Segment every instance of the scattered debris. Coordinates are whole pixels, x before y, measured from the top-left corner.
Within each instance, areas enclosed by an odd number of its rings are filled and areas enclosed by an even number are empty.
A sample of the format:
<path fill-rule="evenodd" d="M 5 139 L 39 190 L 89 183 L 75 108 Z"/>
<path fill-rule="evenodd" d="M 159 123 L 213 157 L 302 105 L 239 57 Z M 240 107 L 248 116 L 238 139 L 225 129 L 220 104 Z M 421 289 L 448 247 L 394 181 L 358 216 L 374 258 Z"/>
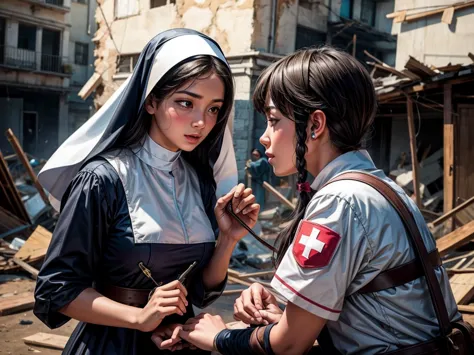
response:
<path fill-rule="evenodd" d="M 69 338 L 65 336 L 43 333 L 37 333 L 37 334 L 24 338 L 23 339 L 25 344 L 30 345 L 40 346 L 53 349 L 63 350 Z"/>
<path fill-rule="evenodd" d="M 31 320 L 21 319 L 19 323 L 21 325 L 29 325 L 33 324 L 33 321 Z"/>

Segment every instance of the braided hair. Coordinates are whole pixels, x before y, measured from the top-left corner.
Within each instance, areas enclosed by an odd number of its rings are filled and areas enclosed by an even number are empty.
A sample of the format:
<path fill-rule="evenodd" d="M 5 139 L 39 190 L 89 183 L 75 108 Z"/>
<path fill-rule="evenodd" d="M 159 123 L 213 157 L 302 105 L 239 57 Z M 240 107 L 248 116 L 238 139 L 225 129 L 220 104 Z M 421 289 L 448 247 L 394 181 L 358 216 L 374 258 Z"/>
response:
<path fill-rule="evenodd" d="M 258 79 L 253 97 L 254 106 L 260 112 L 264 113 L 268 96 L 282 115 L 294 121 L 295 125 L 295 152 L 298 183 L 305 183 L 308 177 L 307 163 L 305 157 L 307 150 L 307 128 L 310 115 L 317 110 L 323 111 L 326 116 L 326 125 L 331 143 L 341 154 L 361 148 L 364 137 L 370 130 L 376 111 L 376 97 L 372 80 L 364 67 L 354 58 L 348 54 L 330 47 L 326 46 L 319 48 L 313 48 L 301 50 L 281 59 L 266 69 Z M 297 205 L 291 217 L 292 222 L 277 236 L 278 250 L 274 259 L 277 266 L 293 240 L 296 231 L 314 192 L 300 191 Z"/>

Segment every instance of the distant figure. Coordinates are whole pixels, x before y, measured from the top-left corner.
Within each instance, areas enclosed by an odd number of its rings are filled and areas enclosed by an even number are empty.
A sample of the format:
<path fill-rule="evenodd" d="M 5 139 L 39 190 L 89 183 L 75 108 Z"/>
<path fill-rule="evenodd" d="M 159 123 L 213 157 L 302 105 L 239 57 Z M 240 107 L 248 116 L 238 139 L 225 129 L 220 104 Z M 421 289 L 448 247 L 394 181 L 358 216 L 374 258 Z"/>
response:
<path fill-rule="evenodd" d="M 271 167 L 269 163 L 261 151 L 255 148 L 251 153 L 252 161 L 248 161 L 246 169 L 247 169 L 251 176 L 252 184 L 252 188 L 253 192 L 256 197 L 256 203 L 260 204 L 261 208 L 260 211 L 264 210 L 265 198 L 265 190 L 263 186 L 263 181 L 269 181 L 271 173 Z"/>

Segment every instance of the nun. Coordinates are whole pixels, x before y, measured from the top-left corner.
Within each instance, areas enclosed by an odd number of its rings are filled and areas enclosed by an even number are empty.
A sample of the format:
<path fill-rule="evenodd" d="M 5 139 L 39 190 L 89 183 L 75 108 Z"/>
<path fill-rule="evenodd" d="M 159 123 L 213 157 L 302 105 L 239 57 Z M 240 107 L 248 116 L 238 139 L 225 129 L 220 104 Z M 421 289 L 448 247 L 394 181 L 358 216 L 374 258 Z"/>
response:
<path fill-rule="evenodd" d="M 59 147 L 39 174 L 39 180 L 48 191 L 51 202 L 60 214 L 46 257 L 38 276 L 35 292 L 34 314 L 51 329 L 62 326 L 72 318 L 79 321 L 64 350 L 63 354 L 156 354 L 161 352 L 151 340 L 151 332 L 159 325 L 182 323 L 194 316 L 192 304 L 203 309 L 221 295 L 226 283 L 228 265 L 233 248 L 246 232 L 226 211 L 225 206 L 232 202 L 234 210 L 250 227 L 254 226 L 260 209 L 251 190 L 237 183 L 237 171 L 231 136 L 226 126 L 233 102 L 234 87 L 231 72 L 222 51 L 216 42 L 201 33 L 186 29 L 173 29 L 159 34 L 146 45 L 131 76 L 95 115 Z"/>

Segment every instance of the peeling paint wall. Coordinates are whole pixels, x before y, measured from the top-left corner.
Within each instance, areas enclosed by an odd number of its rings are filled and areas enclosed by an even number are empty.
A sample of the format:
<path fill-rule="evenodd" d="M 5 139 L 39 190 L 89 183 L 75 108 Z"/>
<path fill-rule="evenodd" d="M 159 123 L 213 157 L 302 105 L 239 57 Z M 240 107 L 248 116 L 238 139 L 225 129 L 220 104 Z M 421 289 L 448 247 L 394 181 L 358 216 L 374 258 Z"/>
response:
<path fill-rule="evenodd" d="M 138 14 L 123 18 L 115 18 L 115 0 L 99 0 L 102 9 L 98 8 L 96 12 L 96 17 L 99 27 L 95 37 L 96 41 L 95 62 L 96 71 L 103 74 L 103 88 L 99 88 L 96 97 L 96 107 L 101 107 L 119 85 L 122 80 L 114 76 L 116 72 L 117 56 L 119 52 L 123 55 L 140 53 L 148 41 L 157 34 L 167 29 L 183 27 L 194 29 L 208 35 L 217 41 L 226 55 L 247 53 L 252 50 L 252 40 L 254 16 L 254 0 L 177 0 L 175 4 L 170 4 L 155 8 L 150 8 L 150 1 L 141 1 Z M 110 26 L 113 39 L 108 35 L 107 22 Z M 106 22 L 103 18 L 102 11 L 105 15 Z"/>
<path fill-rule="evenodd" d="M 429 65 L 442 66 L 449 64 L 469 64 L 473 61 L 466 55 L 470 52 L 474 54 L 474 9 L 473 7 L 455 11 L 451 26 L 441 22 L 441 14 L 436 16 L 425 18 L 409 23 L 393 24 L 392 33 L 398 35 L 396 61 L 396 68 L 403 68 L 410 55 L 423 62 Z M 417 7 L 422 7 L 444 5 L 459 2 L 455 0 L 397 0 L 395 3 L 395 11 L 402 9 L 409 9 Z M 430 7 L 422 10 L 425 11 L 430 10 Z"/>

